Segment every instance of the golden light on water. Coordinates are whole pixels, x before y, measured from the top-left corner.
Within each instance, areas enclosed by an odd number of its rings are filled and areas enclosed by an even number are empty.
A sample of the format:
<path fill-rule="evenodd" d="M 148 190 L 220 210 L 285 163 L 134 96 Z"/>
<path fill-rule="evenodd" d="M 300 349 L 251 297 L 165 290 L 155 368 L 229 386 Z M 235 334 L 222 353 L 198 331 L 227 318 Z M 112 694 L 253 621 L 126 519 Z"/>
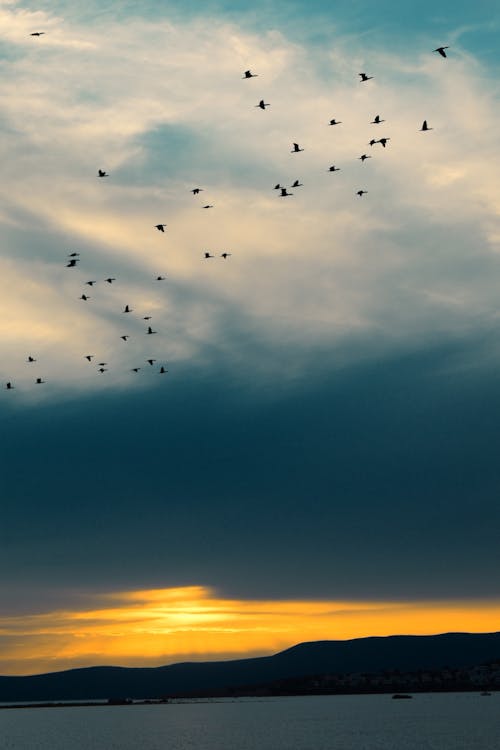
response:
<path fill-rule="evenodd" d="M 270 654 L 304 641 L 346 639 L 397 634 L 431 634 L 454 631 L 469 632 L 491 632 L 500 629 L 500 601 L 450 602 L 381 602 L 237 600 L 220 598 L 208 587 L 192 586 L 188 587 L 112 593 L 93 597 L 93 605 L 81 609 L 57 610 L 40 614 L 0 617 L 1 674 L 30 674 L 92 665 L 157 666 L 180 661 L 229 659 Z"/>

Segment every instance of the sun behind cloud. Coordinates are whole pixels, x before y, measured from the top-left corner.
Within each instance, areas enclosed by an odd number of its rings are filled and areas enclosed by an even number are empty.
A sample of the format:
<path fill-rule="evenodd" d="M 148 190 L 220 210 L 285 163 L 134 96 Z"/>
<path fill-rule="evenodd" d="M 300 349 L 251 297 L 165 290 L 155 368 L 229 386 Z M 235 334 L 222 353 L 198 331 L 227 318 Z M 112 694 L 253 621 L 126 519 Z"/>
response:
<path fill-rule="evenodd" d="M 424 635 L 450 631 L 489 632 L 497 629 L 500 616 L 500 602 L 392 602 L 235 600 L 222 598 L 209 588 L 201 586 L 119 592 L 95 596 L 93 605 L 84 609 L 60 610 L 17 617 L 0 617 L 0 640 L 4 645 L 0 674 L 30 674 L 91 665 L 156 666 L 183 661 L 202 661 L 252 657 L 270 654 L 304 641 L 325 640 L 342 640 L 359 637 L 398 634 Z"/>

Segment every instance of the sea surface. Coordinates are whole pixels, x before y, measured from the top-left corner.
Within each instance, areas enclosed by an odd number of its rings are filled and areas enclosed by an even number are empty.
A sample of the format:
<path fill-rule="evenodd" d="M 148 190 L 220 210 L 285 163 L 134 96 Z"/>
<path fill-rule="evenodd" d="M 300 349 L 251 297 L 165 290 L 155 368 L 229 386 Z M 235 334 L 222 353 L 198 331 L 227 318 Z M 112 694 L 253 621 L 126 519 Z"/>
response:
<path fill-rule="evenodd" d="M 417 694 L 410 700 L 393 700 L 390 695 L 320 696 L 222 700 L 150 705 L 12 709 L 0 711 L 0 750 L 500 750 L 500 692 L 485 698 L 477 693 L 443 694 Z"/>

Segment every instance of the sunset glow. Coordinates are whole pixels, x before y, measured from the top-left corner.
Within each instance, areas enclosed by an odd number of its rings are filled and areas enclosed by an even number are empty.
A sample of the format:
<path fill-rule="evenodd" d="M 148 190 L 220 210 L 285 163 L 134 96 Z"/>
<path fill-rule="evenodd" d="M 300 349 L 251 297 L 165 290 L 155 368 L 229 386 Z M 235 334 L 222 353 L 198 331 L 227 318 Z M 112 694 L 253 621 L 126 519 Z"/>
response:
<path fill-rule="evenodd" d="M 245 601 L 220 598 L 209 588 L 198 586 L 187 587 L 112 593 L 95 597 L 93 608 L 78 610 L 63 610 L 25 616 L 0 618 L 0 637 L 4 644 L 0 673 L 6 674 L 30 674 L 88 665 L 153 666 L 188 660 L 215 660 L 271 654 L 304 641 L 321 640 L 341 640 L 375 635 L 408 634 L 430 634 L 454 631 L 487 632 L 497 630 L 500 619 L 500 601 L 435 603 L 429 602 L 271 601 Z"/>

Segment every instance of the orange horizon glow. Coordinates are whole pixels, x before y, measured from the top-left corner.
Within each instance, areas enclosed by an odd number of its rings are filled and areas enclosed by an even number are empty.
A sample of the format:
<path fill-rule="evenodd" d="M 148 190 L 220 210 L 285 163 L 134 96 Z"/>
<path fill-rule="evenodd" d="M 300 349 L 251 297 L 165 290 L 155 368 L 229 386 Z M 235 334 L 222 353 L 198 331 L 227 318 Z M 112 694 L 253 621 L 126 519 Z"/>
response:
<path fill-rule="evenodd" d="M 61 610 L 22 616 L 0 616 L 0 640 L 3 656 L 0 660 L 0 674 L 23 675 L 95 665 L 140 666 L 158 666 L 181 661 L 208 661 L 269 655 L 305 641 L 324 640 L 346 640 L 368 636 L 407 635 L 428 635 L 446 632 L 492 632 L 500 629 L 500 601 L 405 602 L 301 601 L 232 600 L 218 597 L 211 588 L 200 586 L 119 592 L 94 596 L 92 608 Z"/>

